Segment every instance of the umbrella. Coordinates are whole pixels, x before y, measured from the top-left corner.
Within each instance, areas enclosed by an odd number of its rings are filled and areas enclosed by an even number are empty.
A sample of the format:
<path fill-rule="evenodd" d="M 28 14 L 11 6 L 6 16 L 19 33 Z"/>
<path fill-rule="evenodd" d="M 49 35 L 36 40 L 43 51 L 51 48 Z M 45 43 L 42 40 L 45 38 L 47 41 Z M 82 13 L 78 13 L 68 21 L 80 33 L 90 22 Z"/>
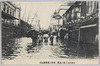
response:
<path fill-rule="evenodd" d="M 38 35 L 39 32 L 35 30 L 30 30 L 26 33 L 26 37 L 32 37 L 34 35 L 32 34 L 37 35 Z"/>
<path fill-rule="evenodd" d="M 48 34 L 50 32 L 48 31 L 42 31 L 43 34 Z"/>

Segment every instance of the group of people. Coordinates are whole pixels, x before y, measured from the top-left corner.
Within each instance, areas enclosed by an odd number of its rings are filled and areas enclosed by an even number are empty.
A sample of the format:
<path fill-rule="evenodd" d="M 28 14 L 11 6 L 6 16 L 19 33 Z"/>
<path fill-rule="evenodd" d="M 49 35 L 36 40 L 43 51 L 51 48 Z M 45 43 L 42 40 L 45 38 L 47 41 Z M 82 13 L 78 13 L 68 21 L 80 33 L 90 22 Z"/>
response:
<path fill-rule="evenodd" d="M 43 42 L 44 39 L 44 42 L 48 42 L 48 38 L 50 38 L 51 45 L 53 45 L 53 43 L 54 35 L 50 34 L 45 34 L 37 33 L 39 34 L 34 34 L 31 36 L 32 42 L 32 43 L 38 45 L 36 44 L 41 44 L 41 42 Z"/>
<path fill-rule="evenodd" d="M 62 42 L 66 41 L 64 42 L 68 41 L 66 40 L 71 41 L 69 40 L 68 39 L 68 32 L 64 31 L 66 30 L 61 29 L 59 33 L 61 34 L 55 33 L 57 34 L 51 33 L 46 33 L 48 34 L 41 33 L 34 31 L 27 32 L 29 33 L 25 36 L 30 37 L 31 37 L 32 41 L 32 44 L 38 45 L 36 44 L 41 44 L 41 42 L 44 42 L 42 41 L 47 42 L 48 42 L 48 38 L 50 38 L 51 45 L 53 45 L 54 35 L 56 36 L 56 41 L 58 41 L 58 37 L 61 41 Z M 59 37 L 57 36 L 60 35 Z"/>
<path fill-rule="evenodd" d="M 40 44 L 43 40 L 43 35 L 42 34 L 38 34 L 36 33 L 31 36 L 32 41 L 33 42 L 31 43 L 36 45 L 37 43 Z"/>

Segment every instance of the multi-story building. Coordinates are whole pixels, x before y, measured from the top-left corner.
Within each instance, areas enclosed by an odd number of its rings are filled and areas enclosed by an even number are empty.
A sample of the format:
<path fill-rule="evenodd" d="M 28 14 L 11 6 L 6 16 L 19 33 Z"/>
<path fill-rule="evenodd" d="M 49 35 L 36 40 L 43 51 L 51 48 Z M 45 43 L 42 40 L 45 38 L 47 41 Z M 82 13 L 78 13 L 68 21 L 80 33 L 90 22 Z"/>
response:
<path fill-rule="evenodd" d="M 2 29 L 2 37 L 7 37 L 5 38 L 10 37 L 10 38 L 13 37 L 18 36 L 20 32 L 20 14 L 21 8 L 20 7 L 16 7 L 18 6 L 12 2 L 4 1 L 1 3 L 1 15 Z"/>
<path fill-rule="evenodd" d="M 53 32 L 57 32 L 58 30 L 58 25 L 53 23 L 51 25 L 50 23 L 49 30 L 52 35 Z"/>
<path fill-rule="evenodd" d="M 80 49 L 80 48 L 85 51 L 88 50 L 89 52 L 86 52 L 83 54 L 89 55 L 89 53 L 92 54 L 90 53 L 95 53 L 93 52 L 95 51 L 91 52 L 90 51 L 93 51 L 90 49 L 98 48 L 97 45 L 98 47 L 98 20 L 99 22 L 98 18 L 99 18 L 98 14 L 99 10 L 98 12 L 98 6 L 99 6 L 97 1 L 77 1 L 66 11 L 67 12 L 63 14 L 63 27 L 67 27 L 65 28 L 68 29 L 68 44 L 70 44 L 73 48 Z M 95 48 L 92 48 L 93 47 Z"/>

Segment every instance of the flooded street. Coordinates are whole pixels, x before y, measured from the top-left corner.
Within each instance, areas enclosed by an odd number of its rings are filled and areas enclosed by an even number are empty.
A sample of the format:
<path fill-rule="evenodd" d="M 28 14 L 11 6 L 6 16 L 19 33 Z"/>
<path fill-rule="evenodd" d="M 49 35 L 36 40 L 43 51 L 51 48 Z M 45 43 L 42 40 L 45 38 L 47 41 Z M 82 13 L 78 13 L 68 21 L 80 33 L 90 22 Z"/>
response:
<path fill-rule="evenodd" d="M 21 1 L 23 2 L 17 1 L 2 1 L 1 4 L 1 48 L 2 62 L 0 62 L 4 65 L 11 64 L 26 64 L 24 65 L 31 64 L 43 64 L 47 63 L 64 64 L 98 64 L 99 62 L 99 14 L 99 2 L 97 1 L 57 1 L 59 2 L 53 1 L 43 1 L 45 2 L 37 1 L 39 2 L 33 1 L 27 1 L 29 2 Z"/>
<path fill-rule="evenodd" d="M 56 42 L 56 37 L 54 37 L 54 41 L 52 46 L 50 40 L 48 37 L 48 42 L 45 42 L 44 39 L 42 43 L 41 41 L 41 43 L 36 45 L 32 44 L 32 39 L 30 38 L 23 37 L 18 39 L 12 39 L 15 40 L 14 44 L 15 42 L 14 47 L 11 47 L 8 52 L 8 49 L 5 53 L 4 55 L 3 53 L 3 59 L 7 60 L 7 59 L 11 60 L 15 60 L 22 59 L 20 60 L 25 59 L 47 59 L 58 58 L 56 59 L 63 58 L 68 58 L 69 57 L 67 54 L 66 56 L 63 50 L 62 51 L 63 47 L 61 49 L 61 47 L 63 44 L 62 45 L 60 41 Z M 4 49 L 3 49 L 4 51 L 6 50 Z M 6 48 L 7 50 L 7 47 Z M 6 54 L 7 53 L 9 54 Z"/>

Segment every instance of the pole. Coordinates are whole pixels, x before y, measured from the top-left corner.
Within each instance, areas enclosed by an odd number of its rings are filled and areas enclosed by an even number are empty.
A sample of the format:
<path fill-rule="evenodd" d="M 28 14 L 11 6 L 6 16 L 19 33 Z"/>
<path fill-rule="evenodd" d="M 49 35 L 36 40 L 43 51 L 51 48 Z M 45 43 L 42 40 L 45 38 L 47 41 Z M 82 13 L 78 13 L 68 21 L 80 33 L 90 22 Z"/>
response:
<path fill-rule="evenodd" d="M 33 21 L 37 13 L 37 10 L 36 13 L 35 13 L 33 18 L 30 24 L 32 24 Z"/>
<path fill-rule="evenodd" d="M 58 19 L 58 37 L 60 37 L 59 32 L 59 20 L 61 19 Z"/>
<path fill-rule="evenodd" d="M 79 55 L 80 52 L 80 44 L 79 46 L 80 42 L 80 28 L 79 26 L 79 30 L 78 41 L 78 57 L 80 54 Z"/>

